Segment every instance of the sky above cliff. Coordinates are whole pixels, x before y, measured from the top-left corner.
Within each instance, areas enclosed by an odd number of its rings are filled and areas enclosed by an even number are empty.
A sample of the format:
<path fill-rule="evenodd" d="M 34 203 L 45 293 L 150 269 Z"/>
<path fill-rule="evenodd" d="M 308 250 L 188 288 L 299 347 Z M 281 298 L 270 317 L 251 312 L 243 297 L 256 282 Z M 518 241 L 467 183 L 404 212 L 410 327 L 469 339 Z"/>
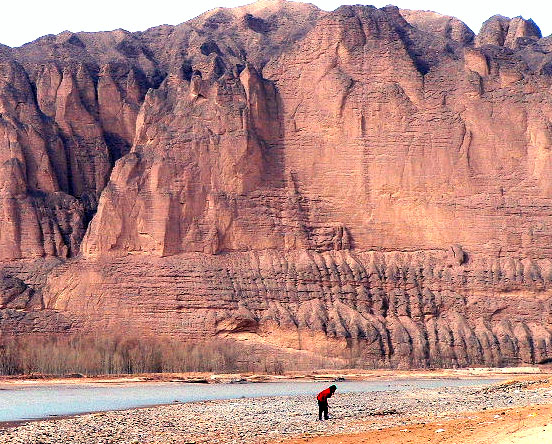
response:
<path fill-rule="evenodd" d="M 219 6 L 232 7 L 252 2 L 245 0 L 204 0 L 199 2 L 166 0 L 147 1 L 137 0 L 96 0 L 92 2 L 76 2 L 72 0 L 24 0 L 5 2 L 1 7 L 2 21 L 0 28 L 0 43 L 12 46 L 18 46 L 47 34 L 56 34 L 66 30 L 75 31 L 96 31 L 122 28 L 131 31 L 143 30 L 161 24 L 178 24 L 211 9 Z M 511 17 L 520 15 L 526 18 L 532 18 L 540 27 L 544 36 L 552 34 L 552 2 L 541 0 L 512 1 L 504 0 L 473 0 L 457 1 L 435 0 L 377 0 L 365 2 L 361 0 L 352 1 L 342 0 L 310 0 L 324 10 L 332 10 L 342 4 L 372 4 L 378 8 L 390 3 L 402 8 L 430 10 L 457 17 L 465 22 L 477 33 L 483 21 L 496 13 Z"/>

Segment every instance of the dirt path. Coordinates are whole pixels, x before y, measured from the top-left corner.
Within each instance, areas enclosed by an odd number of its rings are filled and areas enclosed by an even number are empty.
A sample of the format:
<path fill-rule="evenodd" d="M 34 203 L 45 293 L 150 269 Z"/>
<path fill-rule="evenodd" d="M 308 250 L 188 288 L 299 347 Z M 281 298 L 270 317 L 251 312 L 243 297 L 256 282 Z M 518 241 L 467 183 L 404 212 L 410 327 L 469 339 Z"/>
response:
<path fill-rule="evenodd" d="M 286 444 L 358 444 L 362 443 L 379 444 L 503 444 L 529 444 L 552 443 L 552 405 L 538 405 L 538 406 L 481 412 L 471 414 L 462 419 L 450 421 L 421 424 L 392 428 L 354 435 L 340 435 L 331 437 L 303 438 L 286 441 Z"/>

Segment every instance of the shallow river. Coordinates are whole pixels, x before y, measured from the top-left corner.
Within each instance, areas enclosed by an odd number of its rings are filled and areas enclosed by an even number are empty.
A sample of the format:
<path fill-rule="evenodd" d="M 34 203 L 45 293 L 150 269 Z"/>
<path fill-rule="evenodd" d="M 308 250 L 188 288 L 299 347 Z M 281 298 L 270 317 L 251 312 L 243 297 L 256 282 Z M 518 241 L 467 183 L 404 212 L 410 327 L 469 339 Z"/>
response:
<path fill-rule="evenodd" d="M 328 382 L 293 382 L 284 382 L 229 384 L 197 384 L 170 382 L 164 383 L 130 383 L 120 384 L 116 383 L 98 384 L 93 383 L 79 384 L 49 384 L 17 386 L 5 384 L 0 386 L 0 422 L 44 418 L 97 411 L 115 410 L 172 403 L 176 401 L 184 402 L 272 396 L 309 395 L 315 396 L 318 392 L 332 384 Z M 400 391 L 430 388 L 472 386 L 491 384 L 502 380 L 482 378 L 478 379 L 417 379 L 362 381 L 347 381 L 335 382 L 339 393 L 352 392 Z"/>

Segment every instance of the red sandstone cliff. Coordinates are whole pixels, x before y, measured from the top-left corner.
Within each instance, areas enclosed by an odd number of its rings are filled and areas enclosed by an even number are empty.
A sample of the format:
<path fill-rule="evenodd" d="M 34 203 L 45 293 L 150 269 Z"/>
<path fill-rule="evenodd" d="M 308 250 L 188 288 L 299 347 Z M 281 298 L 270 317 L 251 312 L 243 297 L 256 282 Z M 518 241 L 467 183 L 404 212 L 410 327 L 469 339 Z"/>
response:
<path fill-rule="evenodd" d="M 287 350 L 308 350 L 342 358 L 354 352 L 362 366 L 411 366 L 531 363 L 552 357 L 551 283 L 552 277 L 552 38 L 542 38 L 536 23 L 519 18 L 491 17 L 477 35 L 457 19 L 427 12 L 353 6 L 326 13 L 310 5 L 281 1 L 261 1 L 243 8 L 214 10 L 181 25 L 156 27 L 143 32 L 67 33 L 45 37 L 19 48 L 0 47 L 0 251 L 4 266 L 0 295 L 0 328 L 4 333 L 109 328 L 125 328 L 192 339 L 216 334 Z"/>

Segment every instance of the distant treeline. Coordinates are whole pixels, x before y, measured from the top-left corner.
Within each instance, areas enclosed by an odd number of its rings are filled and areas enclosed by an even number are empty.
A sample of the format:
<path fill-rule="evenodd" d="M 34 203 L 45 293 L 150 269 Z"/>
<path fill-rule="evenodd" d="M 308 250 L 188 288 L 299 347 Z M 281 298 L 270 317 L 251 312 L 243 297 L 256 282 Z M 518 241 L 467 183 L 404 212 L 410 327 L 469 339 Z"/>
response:
<path fill-rule="evenodd" d="M 130 337 L 126 335 L 112 334 L 103 336 L 93 335 L 53 336 L 39 337 L 35 336 L 0 338 L 0 375 L 18 375 L 39 374 L 62 375 L 78 373 L 86 375 L 191 372 L 218 372 L 222 373 L 245 372 L 283 373 L 286 369 L 283 361 L 270 357 L 255 359 L 236 342 L 221 340 L 216 340 L 194 343 L 178 341 L 170 338 L 146 337 Z"/>

